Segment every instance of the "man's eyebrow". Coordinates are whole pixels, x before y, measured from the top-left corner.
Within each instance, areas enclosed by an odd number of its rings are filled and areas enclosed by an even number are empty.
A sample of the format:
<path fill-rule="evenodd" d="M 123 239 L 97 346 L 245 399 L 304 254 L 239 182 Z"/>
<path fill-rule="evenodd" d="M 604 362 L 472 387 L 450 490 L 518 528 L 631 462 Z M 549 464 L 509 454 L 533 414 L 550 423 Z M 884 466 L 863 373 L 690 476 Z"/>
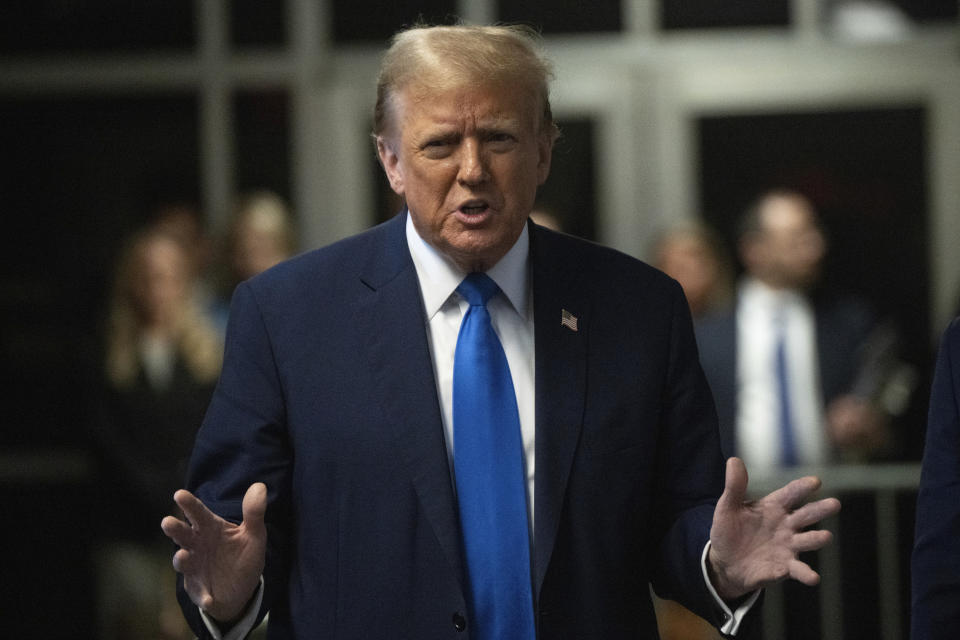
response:
<path fill-rule="evenodd" d="M 493 118 L 481 122 L 477 124 L 477 131 L 481 133 L 486 133 L 500 131 L 507 129 L 513 130 L 518 128 L 522 125 L 521 120 L 517 118 L 504 117 L 502 118 Z"/>
<path fill-rule="evenodd" d="M 483 126 L 511 124 L 519 124 L 523 119 L 515 115 L 505 114 L 491 114 L 478 120 L 478 126 Z"/>
<path fill-rule="evenodd" d="M 437 124 L 417 133 L 416 138 L 419 141 L 441 138 L 450 138 L 459 135 L 459 129 L 455 126 L 444 124 Z"/>

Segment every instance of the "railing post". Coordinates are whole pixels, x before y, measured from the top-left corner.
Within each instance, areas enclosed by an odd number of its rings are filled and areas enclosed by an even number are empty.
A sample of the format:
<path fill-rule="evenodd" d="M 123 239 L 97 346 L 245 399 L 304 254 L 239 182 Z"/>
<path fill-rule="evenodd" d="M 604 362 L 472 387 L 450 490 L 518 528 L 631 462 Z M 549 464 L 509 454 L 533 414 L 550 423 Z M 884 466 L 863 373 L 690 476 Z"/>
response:
<path fill-rule="evenodd" d="M 833 542 L 818 552 L 820 561 L 819 572 L 821 576 L 821 581 L 819 589 L 819 596 L 821 615 L 821 630 L 823 640 L 842 640 L 844 636 L 842 596 L 842 568 L 840 548 L 841 537 L 842 533 L 839 516 L 834 516 L 823 523 L 823 527 L 833 532 L 834 536 Z"/>
<path fill-rule="evenodd" d="M 898 534 L 896 498 L 894 489 L 877 490 L 875 497 L 877 536 L 877 549 L 880 628 L 881 640 L 895 640 L 901 637 L 902 622 L 901 601 L 899 596 L 900 578 L 898 555 Z"/>

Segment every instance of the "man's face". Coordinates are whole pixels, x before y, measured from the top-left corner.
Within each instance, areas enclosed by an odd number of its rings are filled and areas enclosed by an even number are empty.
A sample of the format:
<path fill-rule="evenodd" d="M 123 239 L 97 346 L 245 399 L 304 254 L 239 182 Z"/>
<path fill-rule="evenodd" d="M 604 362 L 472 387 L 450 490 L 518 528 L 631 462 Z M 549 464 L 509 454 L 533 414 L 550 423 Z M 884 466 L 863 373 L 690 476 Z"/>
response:
<path fill-rule="evenodd" d="M 659 268 L 679 282 L 693 312 L 702 312 L 708 307 L 712 296 L 720 278 L 720 264 L 710 247 L 704 240 L 692 235 L 678 235 L 668 240 L 661 248 L 659 256 Z"/>
<path fill-rule="evenodd" d="M 806 202 L 797 197 L 770 197 L 763 205 L 761 212 L 762 232 L 757 249 L 758 263 L 756 267 L 759 276 L 773 286 L 784 288 L 806 289 L 816 281 L 826 250 L 825 240 L 815 221 L 815 214 Z"/>
<path fill-rule="evenodd" d="M 395 98 L 390 132 L 377 139 L 379 155 L 393 190 L 405 198 L 418 234 L 468 272 L 489 269 L 514 245 L 533 206 L 537 187 L 544 182 L 549 172 L 552 136 L 541 128 L 538 107 L 530 92 L 514 85 L 481 85 L 436 92 L 424 87 L 406 87 Z"/>

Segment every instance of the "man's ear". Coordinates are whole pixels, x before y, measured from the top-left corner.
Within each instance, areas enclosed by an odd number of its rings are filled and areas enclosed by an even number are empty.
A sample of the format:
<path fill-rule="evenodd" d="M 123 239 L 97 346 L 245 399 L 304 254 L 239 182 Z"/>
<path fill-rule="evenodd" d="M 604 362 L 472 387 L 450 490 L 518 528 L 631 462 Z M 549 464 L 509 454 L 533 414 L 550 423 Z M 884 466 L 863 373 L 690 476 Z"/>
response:
<path fill-rule="evenodd" d="M 399 156 L 394 150 L 393 143 L 384 136 L 376 136 L 376 143 L 378 156 L 392 189 L 400 196 L 404 196 L 404 188 L 403 179 Z"/>

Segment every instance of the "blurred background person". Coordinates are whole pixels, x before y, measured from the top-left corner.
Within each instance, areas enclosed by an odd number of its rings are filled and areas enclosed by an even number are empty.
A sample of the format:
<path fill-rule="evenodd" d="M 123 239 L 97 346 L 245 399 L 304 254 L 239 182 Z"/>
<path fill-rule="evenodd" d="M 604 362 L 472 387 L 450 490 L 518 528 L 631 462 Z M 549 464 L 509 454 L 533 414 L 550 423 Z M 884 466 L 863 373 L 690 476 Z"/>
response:
<path fill-rule="evenodd" d="M 821 464 L 837 461 L 864 461 L 884 454 L 891 445 L 890 416 L 883 402 L 886 385 L 900 363 L 895 356 L 896 337 L 889 325 L 878 323 L 866 305 L 854 298 L 820 296 L 815 289 L 827 249 L 826 238 L 811 203 L 798 192 L 779 190 L 766 193 L 745 213 L 739 233 L 739 255 L 745 270 L 733 309 L 701 319 L 697 328 L 702 363 L 713 391 L 720 420 L 721 435 L 727 455 L 740 455 L 756 470 L 803 464 Z"/>
<path fill-rule="evenodd" d="M 870 308 L 857 297 L 825 291 L 822 269 L 829 245 L 812 202 L 796 191 L 775 190 L 763 194 L 743 214 L 738 230 L 738 253 L 743 269 L 732 308 L 703 317 L 695 324 L 702 366 L 713 391 L 725 455 L 741 455 L 756 475 L 798 465 L 824 465 L 841 462 L 863 462 L 882 458 L 894 452 L 893 415 L 907 408 L 902 391 L 897 401 L 890 400 L 902 377 L 896 332 L 889 323 L 879 322 Z M 877 637 L 873 622 L 877 603 L 868 576 L 876 563 L 871 496 L 846 495 L 840 519 L 844 615 L 863 637 Z M 814 592 L 790 585 L 784 587 L 785 617 L 794 638 L 819 638 L 818 605 Z"/>
<path fill-rule="evenodd" d="M 189 632 L 178 613 L 174 590 L 174 573 L 169 561 L 169 548 L 155 523 L 157 513 L 173 513 L 172 493 L 183 483 L 190 450 L 221 368 L 223 344 L 217 332 L 197 305 L 193 290 L 196 279 L 189 251 L 163 227 L 152 227 L 131 238 L 117 265 L 105 339 L 102 391 L 97 402 L 93 426 L 103 487 L 110 487 L 119 494 L 101 503 L 124 504 L 125 508 L 98 515 L 106 542 L 97 556 L 101 639 L 125 639 L 190 638 Z"/>
<path fill-rule="evenodd" d="M 237 203 L 226 234 L 220 278 L 219 297 L 213 308 L 213 315 L 216 325 L 221 331 L 225 330 L 231 296 L 236 285 L 292 256 L 297 246 L 296 233 L 291 214 L 283 198 L 270 190 L 258 190 L 242 196 Z"/>
<path fill-rule="evenodd" d="M 659 237 L 653 249 L 653 264 L 680 283 L 695 319 L 711 312 L 716 312 L 729 308 L 733 295 L 733 279 L 731 262 L 720 236 L 703 224 L 693 223 L 670 228 Z"/>
<path fill-rule="evenodd" d="M 149 226 L 173 238 L 179 243 L 186 255 L 194 284 L 194 292 L 203 305 L 205 297 L 210 295 L 208 279 L 213 257 L 213 245 L 202 214 L 196 205 L 187 201 L 174 201 L 157 205 L 150 217 Z"/>

